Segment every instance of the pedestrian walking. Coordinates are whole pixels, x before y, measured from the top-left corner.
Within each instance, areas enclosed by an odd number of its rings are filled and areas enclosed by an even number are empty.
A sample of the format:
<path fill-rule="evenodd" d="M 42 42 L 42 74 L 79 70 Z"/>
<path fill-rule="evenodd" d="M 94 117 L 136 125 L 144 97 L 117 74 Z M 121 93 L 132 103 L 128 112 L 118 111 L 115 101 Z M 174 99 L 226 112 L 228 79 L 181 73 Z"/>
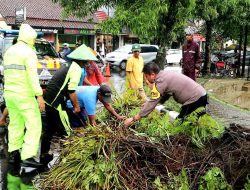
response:
<path fill-rule="evenodd" d="M 200 72 L 201 66 L 201 59 L 199 45 L 195 42 L 193 40 L 193 36 L 191 33 L 187 33 L 186 36 L 186 42 L 183 46 L 182 49 L 183 65 L 182 63 L 183 74 L 189 77 L 195 81 L 196 81 L 196 75 Z"/>
<path fill-rule="evenodd" d="M 143 72 L 142 72 L 144 64 L 143 58 L 140 55 L 140 51 L 141 49 L 139 44 L 133 44 L 132 47 L 132 51 L 133 55 L 132 57 L 128 59 L 126 67 L 126 78 L 128 82 L 129 88 L 133 89 L 143 101 L 144 99 L 145 101 L 146 97 L 145 92 L 143 88 Z"/>
<path fill-rule="evenodd" d="M 169 99 L 172 96 L 176 102 L 182 104 L 181 111 L 177 118 L 183 118 L 191 113 L 200 107 L 205 107 L 208 103 L 206 90 L 202 86 L 183 74 L 169 71 L 160 71 L 159 67 L 155 63 L 151 63 L 144 66 L 143 71 L 145 77 L 152 86 L 151 95 L 150 99 L 144 105 L 140 112 L 133 117 L 125 120 L 125 125 L 130 126 L 134 122 L 141 119 L 143 117 L 145 117 L 152 112 L 158 103 L 163 103 Z"/>
<path fill-rule="evenodd" d="M 37 154 L 39 146 L 42 127 L 41 116 L 40 112 L 45 111 L 45 105 L 43 97 L 43 92 L 40 86 L 37 70 L 37 57 L 34 49 L 34 45 L 37 35 L 36 31 L 27 24 L 22 24 L 20 28 L 17 43 L 9 48 L 4 55 L 4 74 L 5 78 L 4 95 L 9 114 L 10 122 L 8 128 L 8 142 L 9 162 L 17 164 L 22 160 L 21 165 L 24 166 L 38 167 L 42 165 L 34 159 Z"/>

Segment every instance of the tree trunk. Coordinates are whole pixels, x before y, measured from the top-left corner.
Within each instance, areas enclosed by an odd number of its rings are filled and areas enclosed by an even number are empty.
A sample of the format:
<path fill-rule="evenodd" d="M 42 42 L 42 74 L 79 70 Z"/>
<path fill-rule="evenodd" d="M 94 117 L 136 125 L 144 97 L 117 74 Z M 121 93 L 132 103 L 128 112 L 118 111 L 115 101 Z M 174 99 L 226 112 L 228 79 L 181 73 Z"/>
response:
<path fill-rule="evenodd" d="M 242 71 L 241 76 L 244 77 L 245 73 L 245 67 L 246 63 L 245 65 L 246 57 L 247 43 L 248 29 L 247 24 L 245 27 L 244 43 L 243 60 L 242 67 Z"/>
<path fill-rule="evenodd" d="M 211 64 L 210 60 L 212 59 L 210 59 L 211 53 L 211 46 L 212 34 L 212 30 L 213 26 L 212 21 L 206 21 L 206 36 L 205 53 L 205 57 L 204 64 L 202 70 L 202 74 L 205 75 L 209 74 L 210 72 L 210 68 Z"/>
<path fill-rule="evenodd" d="M 172 33 L 176 22 L 178 10 L 178 2 L 174 0 L 173 0 L 169 2 L 169 10 L 173 10 L 174 11 L 170 11 L 166 14 L 162 14 L 159 21 L 160 26 L 159 41 L 159 50 L 157 54 L 156 61 L 156 62 L 160 68 L 160 69 L 164 69 L 164 68 L 166 61 L 166 47 L 170 48 L 169 47 L 172 43 Z M 164 34 L 166 35 L 161 35 Z"/>
<path fill-rule="evenodd" d="M 242 26 L 240 28 L 240 32 L 239 45 L 239 49 L 238 64 L 236 74 L 237 77 L 240 77 L 240 73 L 241 59 L 241 50 L 243 39 L 242 37 L 243 33 L 244 30 Z"/>
<path fill-rule="evenodd" d="M 163 70 L 165 65 L 166 59 L 166 45 L 162 44 L 161 45 L 160 43 L 159 48 L 156 58 L 156 64 L 161 68 L 159 69 Z"/>

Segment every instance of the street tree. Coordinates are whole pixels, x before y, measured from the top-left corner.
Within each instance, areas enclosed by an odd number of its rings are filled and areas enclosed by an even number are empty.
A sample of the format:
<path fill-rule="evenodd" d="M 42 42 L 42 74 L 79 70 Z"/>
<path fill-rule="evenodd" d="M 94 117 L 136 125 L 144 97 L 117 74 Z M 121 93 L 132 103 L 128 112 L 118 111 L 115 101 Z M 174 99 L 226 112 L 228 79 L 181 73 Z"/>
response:
<path fill-rule="evenodd" d="M 237 0 L 197 0 L 196 5 L 195 13 L 195 17 L 198 19 L 204 20 L 205 24 L 205 34 L 206 38 L 205 51 L 205 56 L 204 65 L 202 71 L 203 74 L 208 74 L 210 69 L 211 64 L 210 59 L 211 52 L 212 34 L 215 29 L 216 24 L 222 23 L 224 15 L 228 14 L 228 12 L 229 8 L 233 6 L 234 8 L 237 4 Z"/>
<path fill-rule="evenodd" d="M 195 6 L 195 0 L 134 0 L 136 1 L 128 0 L 90 0 L 92 1 L 84 0 L 51 0 L 54 2 L 59 2 L 62 6 L 67 16 L 71 15 L 79 17 L 86 16 L 104 6 L 114 7 L 115 12 L 114 16 L 102 24 L 102 31 L 107 33 L 116 34 L 120 34 L 123 27 L 128 27 L 132 33 L 136 34 L 142 43 L 148 43 L 151 41 L 155 41 L 159 46 L 159 50 L 157 56 L 156 62 L 163 70 L 166 56 L 166 47 L 170 47 L 171 43 L 175 40 L 178 33 L 182 33 L 187 20 L 191 15 L 192 10 Z"/>
<path fill-rule="evenodd" d="M 244 32 L 244 45 L 243 58 L 241 75 L 243 78 L 245 73 L 246 57 L 247 43 L 248 39 L 248 35 L 250 28 L 250 22 L 249 24 L 250 18 L 250 0 L 240 0 L 242 1 L 238 1 L 237 6 L 236 13 L 234 19 L 235 22 L 238 23 L 238 27 L 240 28 L 239 35 L 240 33 L 240 42 L 241 42 L 243 41 L 242 33 L 243 34 Z M 240 43 L 240 50 L 239 52 L 241 56 L 241 43 Z M 238 59 L 238 60 L 240 64 L 240 55 Z"/>
<path fill-rule="evenodd" d="M 250 14 L 250 0 L 242 0 L 236 2 L 235 6 L 233 6 L 229 7 L 228 14 L 225 14 L 223 19 L 222 17 L 223 22 L 221 22 L 216 25 L 216 29 L 221 31 L 223 36 L 238 40 L 239 44 L 240 45 L 236 47 L 239 51 L 239 55 L 241 55 L 243 45 L 243 39 L 244 41 L 244 48 L 243 57 L 245 57 L 246 53 L 247 38 L 250 43 L 247 37 L 247 34 L 250 30 L 249 26 Z M 238 56 L 238 61 L 237 76 L 240 76 L 240 72 L 241 58 L 242 57 Z M 245 71 L 244 72 L 245 66 L 245 59 L 243 59 L 241 76 L 243 76 Z"/>

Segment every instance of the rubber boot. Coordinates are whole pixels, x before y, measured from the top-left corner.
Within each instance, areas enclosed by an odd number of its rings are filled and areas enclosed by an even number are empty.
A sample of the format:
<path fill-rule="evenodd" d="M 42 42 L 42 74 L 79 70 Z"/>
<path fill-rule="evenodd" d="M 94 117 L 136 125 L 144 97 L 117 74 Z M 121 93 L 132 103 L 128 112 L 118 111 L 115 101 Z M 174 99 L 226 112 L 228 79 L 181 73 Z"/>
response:
<path fill-rule="evenodd" d="M 20 154 L 19 150 L 16 150 L 9 153 L 9 161 L 8 159 L 9 164 L 20 164 L 21 162 Z"/>

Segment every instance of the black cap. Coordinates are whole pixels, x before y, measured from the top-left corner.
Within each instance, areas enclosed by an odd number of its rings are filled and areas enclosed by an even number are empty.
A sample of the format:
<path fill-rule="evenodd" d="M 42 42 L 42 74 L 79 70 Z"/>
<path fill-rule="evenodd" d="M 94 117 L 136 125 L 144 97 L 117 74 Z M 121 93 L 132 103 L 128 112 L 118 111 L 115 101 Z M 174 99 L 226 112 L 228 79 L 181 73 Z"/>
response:
<path fill-rule="evenodd" d="M 103 98 L 103 101 L 107 103 L 110 103 L 111 101 L 111 96 L 112 92 L 110 87 L 108 85 L 104 84 L 100 86 L 99 91 Z"/>

